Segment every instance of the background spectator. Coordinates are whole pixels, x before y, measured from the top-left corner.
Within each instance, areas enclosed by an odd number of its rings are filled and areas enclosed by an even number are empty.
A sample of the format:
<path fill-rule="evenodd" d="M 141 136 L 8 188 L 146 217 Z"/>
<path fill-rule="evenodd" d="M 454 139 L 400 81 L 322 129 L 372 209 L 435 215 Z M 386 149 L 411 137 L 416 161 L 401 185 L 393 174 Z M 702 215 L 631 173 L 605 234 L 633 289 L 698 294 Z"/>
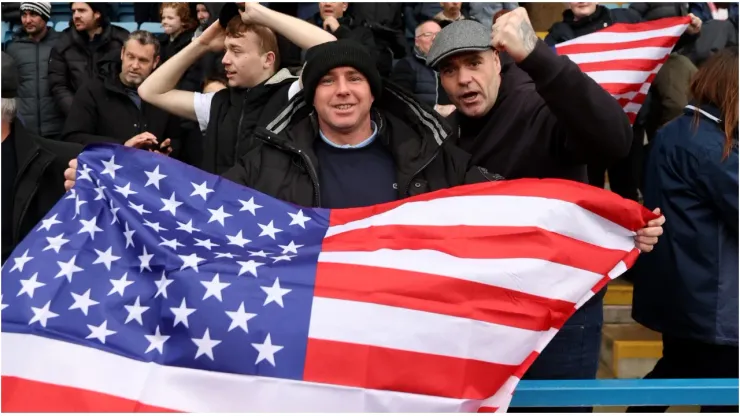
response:
<path fill-rule="evenodd" d="M 354 17 L 372 30 L 374 38 L 378 68 L 382 77 L 390 77 L 394 60 L 403 58 L 408 53 L 407 48 L 404 23 L 402 13 L 402 3 L 388 2 L 352 2 L 348 10 Z"/>
<path fill-rule="evenodd" d="M 98 64 L 102 58 L 112 52 L 118 53 L 129 34 L 127 30 L 111 25 L 107 13 L 106 3 L 71 3 L 72 17 L 70 27 L 66 29 L 50 53 L 49 68 L 49 82 L 51 91 L 58 107 L 65 116 L 69 114 L 75 92 L 86 82 L 98 76 Z"/>
<path fill-rule="evenodd" d="M 738 88 L 738 49 L 724 49 L 711 58 L 697 73 L 691 85 L 692 105 L 688 106 L 684 114 L 661 129 L 654 140 L 646 167 L 645 202 L 646 207 L 664 207 L 666 222 L 661 242 L 649 256 L 639 256 L 634 269 L 633 317 L 636 321 L 663 335 L 663 356 L 646 378 L 738 378 Z M 702 406 L 702 412 L 738 412 L 737 406 L 716 407 Z M 664 412 L 666 407 L 636 407 L 629 410 L 636 412 Z"/>
<path fill-rule="evenodd" d="M 48 81 L 49 67 L 49 59 L 52 48 L 61 36 L 53 28 L 47 26 L 51 13 L 51 4 L 44 2 L 22 2 L 20 7 L 21 11 L 22 30 L 6 45 L 6 51 L 15 61 L 18 66 L 19 80 L 18 95 L 16 99 L 18 107 L 18 116 L 30 133 L 50 139 L 58 139 L 64 124 L 64 117 L 57 107 L 51 94 Z"/>
<path fill-rule="evenodd" d="M 477 21 L 487 27 L 491 27 L 494 21 L 494 17 L 499 13 L 506 10 L 510 11 L 520 6 L 516 2 L 510 3 L 472 2 L 469 2 L 468 5 L 469 10 L 468 12 L 469 18 Z"/>
<path fill-rule="evenodd" d="M 463 4 L 460 2 L 442 2 L 440 3 L 442 10 L 434 16 L 434 20 L 438 22 L 443 27 L 447 24 L 455 21 L 462 20 L 466 18 L 463 14 L 461 9 Z"/>
<path fill-rule="evenodd" d="M 195 30 L 198 24 L 197 20 L 191 15 L 188 3 L 181 2 L 179 3 L 162 3 L 160 10 L 162 27 L 165 33 L 159 36 L 159 41 L 161 46 L 160 53 L 160 63 L 164 63 L 190 43 L 195 36 Z M 190 67 L 176 88 L 191 91 L 198 91 L 203 77 L 201 66 L 197 64 Z"/>

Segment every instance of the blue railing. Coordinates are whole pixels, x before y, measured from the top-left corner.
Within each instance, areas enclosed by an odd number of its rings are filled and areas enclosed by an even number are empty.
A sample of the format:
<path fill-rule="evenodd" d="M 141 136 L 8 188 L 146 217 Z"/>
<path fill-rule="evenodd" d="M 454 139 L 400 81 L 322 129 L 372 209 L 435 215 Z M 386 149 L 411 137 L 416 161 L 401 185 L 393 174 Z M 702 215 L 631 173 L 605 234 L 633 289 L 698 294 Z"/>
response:
<path fill-rule="evenodd" d="M 559 380 L 555 381 L 523 380 L 519 383 L 510 407 L 561 407 L 667 405 L 679 406 L 694 405 L 738 405 L 739 385 L 738 379 L 694 379 L 654 380 L 632 379 L 610 379 L 606 380 Z"/>

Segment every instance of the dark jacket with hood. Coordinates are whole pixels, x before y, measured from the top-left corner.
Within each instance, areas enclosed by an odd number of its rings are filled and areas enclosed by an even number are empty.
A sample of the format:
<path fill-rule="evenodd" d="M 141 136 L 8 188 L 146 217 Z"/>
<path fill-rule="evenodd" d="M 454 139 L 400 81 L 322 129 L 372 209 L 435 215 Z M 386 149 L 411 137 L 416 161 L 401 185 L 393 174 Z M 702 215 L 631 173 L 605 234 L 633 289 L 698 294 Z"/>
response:
<path fill-rule="evenodd" d="M 380 98 L 375 101 L 372 108 L 372 117 L 378 128 L 378 138 L 392 155 L 395 162 L 398 199 L 404 198 L 460 185 L 502 179 L 500 176 L 489 174 L 485 169 L 471 166 L 469 155 L 449 143 L 450 129 L 440 115 L 420 105 L 406 92 L 400 88 L 386 83 Z M 314 141 L 320 140 L 317 120 L 312 107 L 305 105 L 302 91 L 294 96 L 284 111 L 265 128 L 257 128 L 255 135 L 262 143 L 239 161 L 237 165 L 224 174 L 226 178 L 282 200 L 303 206 L 323 207 L 321 199 L 321 185 L 318 174 L 320 167 L 314 149 Z"/>
<path fill-rule="evenodd" d="M 248 153 L 255 145 L 252 134 L 256 126 L 266 126 L 288 102 L 288 91 L 291 84 L 297 80 L 287 69 L 282 69 L 261 85 L 249 89 L 237 88 L 227 88 L 215 93 L 211 103 L 209 120 L 205 135 L 203 158 L 200 162 L 200 168 L 210 173 L 221 174 L 236 164 L 240 157 Z"/>
<path fill-rule="evenodd" d="M 501 84 L 496 102 L 488 114 L 476 119 L 467 118 L 457 110 L 447 117 L 459 132 L 458 146 L 473 155 L 473 163 L 495 171 L 508 179 L 529 178 L 561 178 L 587 183 L 586 164 L 608 165 L 628 154 L 632 141 L 632 132 L 628 118 L 617 101 L 567 57 L 556 55 L 543 41 L 538 41 L 534 50 L 522 63 L 516 64 L 507 55 L 502 54 Z"/>
<path fill-rule="evenodd" d="M 6 176 L 4 168 L 3 181 L 12 181 L 14 197 L 9 201 L 3 201 L 3 209 L 10 209 L 12 213 L 12 222 L 2 222 L 3 243 L 11 242 L 2 246 L 2 264 L 6 261 L 16 246 L 44 217 L 64 194 L 64 173 L 70 160 L 75 158 L 82 150 L 82 146 L 45 139 L 29 133 L 19 121 L 11 124 L 11 137 L 6 139 L 14 149 L 12 153 L 14 167 L 12 176 Z M 4 164 L 8 155 L 3 155 Z M 5 150 L 6 143 L 2 143 Z"/>
<path fill-rule="evenodd" d="M 649 255 L 639 257 L 633 270 L 634 281 L 633 318 L 643 325 L 670 337 L 694 340 L 710 344 L 738 346 L 738 159 L 737 136 L 728 158 L 723 159 L 725 136 L 721 111 L 710 105 L 698 106 L 698 111 L 687 107 L 683 114 L 659 130 L 652 144 L 645 171 L 645 206 L 651 209 L 660 206 L 666 219 L 663 236 Z"/>
<path fill-rule="evenodd" d="M 127 30 L 110 24 L 104 18 L 102 33 L 90 40 L 86 33 L 76 31 L 72 21 L 69 28 L 65 29 L 57 43 L 52 49 L 49 61 L 49 83 L 52 94 L 60 110 L 66 115 L 70 113 L 75 92 L 80 89 L 85 82 L 98 77 L 98 63 L 111 52 L 117 52 L 120 56 L 120 50 L 130 34 Z"/>
<path fill-rule="evenodd" d="M 61 133 L 64 123 L 64 116 L 57 107 L 49 88 L 49 59 L 51 50 L 60 37 L 60 33 L 49 27 L 45 36 L 38 42 L 33 41 L 24 31 L 20 33 L 6 46 L 6 52 L 14 58 L 18 66 L 19 82 L 17 102 L 18 102 L 18 114 L 29 132 L 47 138 L 57 138 Z"/>
<path fill-rule="evenodd" d="M 179 125 L 179 119 L 160 109 L 141 100 L 135 90 L 125 87 L 120 79 L 121 61 L 113 54 L 100 64 L 99 72 L 101 76 L 85 83 L 75 96 L 73 105 L 65 124 L 63 135 L 63 140 L 85 145 L 104 142 L 122 144 L 131 138 L 143 132 L 148 132 L 154 135 L 161 144 L 167 138 L 171 139 L 173 151 L 172 156 L 176 158 L 180 147 L 181 132 Z"/>

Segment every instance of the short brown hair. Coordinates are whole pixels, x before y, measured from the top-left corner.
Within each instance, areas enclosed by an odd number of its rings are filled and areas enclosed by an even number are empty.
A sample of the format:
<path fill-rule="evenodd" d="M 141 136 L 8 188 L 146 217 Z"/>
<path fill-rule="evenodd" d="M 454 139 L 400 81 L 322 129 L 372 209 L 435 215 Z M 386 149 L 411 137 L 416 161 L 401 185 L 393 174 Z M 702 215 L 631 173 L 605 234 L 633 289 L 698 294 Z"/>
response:
<path fill-rule="evenodd" d="M 166 3 L 162 3 L 160 7 L 159 14 L 161 19 L 165 8 L 172 8 L 180 19 L 183 25 L 183 28 L 185 31 L 193 29 L 198 26 L 198 22 L 191 14 L 190 7 L 189 3 L 185 2 L 170 2 Z"/>
<path fill-rule="evenodd" d="M 272 51 L 275 57 L 274 62 L 274 66 L 276 70 L 280 67 L 280 55 L 277 38 L 274 32 L 269 28 L 265 26 L 256 24 L 246 23 L 242 21 L 241 16 L 236 16 L 228 23 L 226 30 L 226 37 L 238 38 L 243 37 L 245 33 L 250 32 L 256 35 L 259 40 L 260 53 L 264 54 Z"/>
<path fill-rule="evenodd" d="M 691 97 L 700 105 L 709 104 L 719 108 L 726 138 L 723 153 L 723 160 L 728 157 L 734 145 L 734 137 L 737 133 L 738 127 L 738 90 L 739 86 L 738 79 L 739 71 L 738 67 L 739 63 L 737 46 L 723 50 L 715 54 L 704 63 L 693 77 L 690 88 Z M 694 123 L 698 123 L 698 114 Z"/>

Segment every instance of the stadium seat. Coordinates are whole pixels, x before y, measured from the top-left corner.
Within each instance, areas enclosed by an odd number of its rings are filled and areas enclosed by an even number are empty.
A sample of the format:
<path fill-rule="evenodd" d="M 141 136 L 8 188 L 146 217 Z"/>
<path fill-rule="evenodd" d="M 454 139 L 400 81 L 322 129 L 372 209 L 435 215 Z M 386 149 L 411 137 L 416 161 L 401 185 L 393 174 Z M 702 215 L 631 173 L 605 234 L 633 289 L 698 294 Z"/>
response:
<path fill-rule="evenodd" d="M 55 29 L 57 32 L 61 32 L 68 28 L 69 26 L 69 21 L 58 21 L 55 25 Z"/>
<path fill-rule="evenodd" d="M 128 23 L 129 22 L 134 22 L 135 24 L 135 15 L 132 13 L 124 13 L 119 11 L 118 19 L 120 22 L 124 22 Z"/>
<path fill-rule="evenodd" d="M 56 23 L 61 22 L 69 22 L 72 18 L 72 17 L 71 13 L 67 12 L 52 12 L 51 18 L 50 20 Z"/>
<path fill-rule="evenodd" d="M 112 25 L 114 25 L 125 29 L 129 31 L 129 32 L 133 32 L 137 30 L 138 26 L 136 22 L 112 22 Z"/>
<path fill-rule="evenodd" d="M 144 30 L 150 32 L 154 34 L 159 34 L 164 33 L 160 23 L 156 22 L 143 22 L 139 28 L 140 30 Z"/>
<path fill-rule="evenodd" d="M 47 22 L 47 26 L 50 27 L 54 27 L 54 22 L 50 20 Z"/>

